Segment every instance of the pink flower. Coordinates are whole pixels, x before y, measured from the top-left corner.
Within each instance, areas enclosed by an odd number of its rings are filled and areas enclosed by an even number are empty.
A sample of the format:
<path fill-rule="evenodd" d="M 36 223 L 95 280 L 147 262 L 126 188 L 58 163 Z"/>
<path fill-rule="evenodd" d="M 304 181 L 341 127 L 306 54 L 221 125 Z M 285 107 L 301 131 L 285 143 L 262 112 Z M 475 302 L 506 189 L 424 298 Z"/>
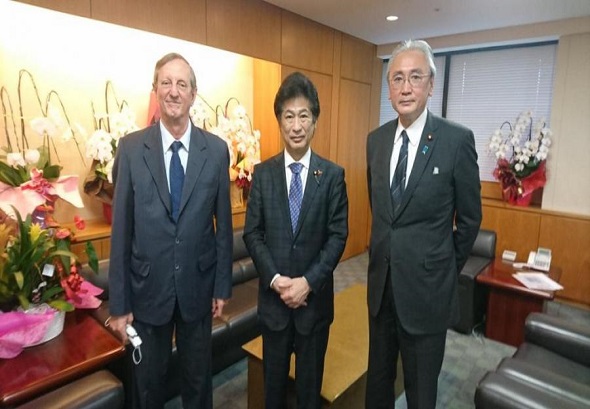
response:
<path fill-rule="evenodd" d="M 60 240 L 65 239 L 71 236 L 71 232 L 69 229 L 65 228 L 59 228 L 55 233 L 55 237 Z"/>
<path fill-rule="evenodd" d="M 85 228 L 85 220 L 80 217 L 79 215 L 75 215 L 74 217 L 74 221 L 75 225 L 78 230 L 84 230 Z"/>

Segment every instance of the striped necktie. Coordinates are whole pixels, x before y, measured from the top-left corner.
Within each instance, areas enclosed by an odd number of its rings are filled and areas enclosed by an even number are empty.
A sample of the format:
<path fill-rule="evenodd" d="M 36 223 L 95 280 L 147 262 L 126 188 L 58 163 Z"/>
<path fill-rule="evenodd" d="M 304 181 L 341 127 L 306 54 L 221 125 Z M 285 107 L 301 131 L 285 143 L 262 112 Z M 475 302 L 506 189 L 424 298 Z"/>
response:
<path fill-rule="evenodd" d="M 396 166 L 392 183 L 390 188 L 394 210 L 394 214 L 397 212 L 401 203 L 403 194 L 405 190 L 406 174 L 408 151 L 408 147 L 409 139 L 405 130 L 401 134 L 403 141 L 399 154 L 398 161 Z"/>
<path fill-rule="evenodd" d="M 303 191 L 301 178 L 300 173 L 303 167 L 301 163 L 295 162 L 289 165 L 291 170 L 292 174 L 291 182 L 289 192 L 289 205 L 291 220 L 292 227 L 292 231 L 295 232 L 297 225 L 298 220 L 303 196 Z"/>

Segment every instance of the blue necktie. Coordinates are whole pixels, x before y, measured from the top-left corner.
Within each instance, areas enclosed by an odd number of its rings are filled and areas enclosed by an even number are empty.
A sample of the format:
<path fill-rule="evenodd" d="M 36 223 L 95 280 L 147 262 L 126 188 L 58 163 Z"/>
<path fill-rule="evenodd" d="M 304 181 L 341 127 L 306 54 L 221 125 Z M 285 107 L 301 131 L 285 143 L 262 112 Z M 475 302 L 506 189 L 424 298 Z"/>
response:
<path fill-rule="evenodd" d="M 292 227 L 292 231 L 295 232 L 301 207 L 301 204 L 303 196 L 303 191 L 301 178 L 300 173 L 303 167 L 301 163 L 295 162 L 289 165 L 292 175 L 289 193 L 289 205 L 291 220 Z"/>
<path fill-rule="evenodd" d="M 172 155 L 169 172 L 170 192 L 172 207 L 172 216 L 175 222 L 177 223 L 184 179 L 184 170 L 181 163 L 178 151 L 183 146 L 180 141 L 176 141 L 171 144 Z"/>
<path fill-rule="evenodd" d="M 405 188 L 408 151 L 408 145 L 409 139 L 405 130 L 401 134 L 403 141 L 403 143 L 400 149 L 398 160 L 395 170 L 390 190 L 392 198 L 394 210 L 394 214 L 397 212 L 401 204 L 402 198 Z"/>

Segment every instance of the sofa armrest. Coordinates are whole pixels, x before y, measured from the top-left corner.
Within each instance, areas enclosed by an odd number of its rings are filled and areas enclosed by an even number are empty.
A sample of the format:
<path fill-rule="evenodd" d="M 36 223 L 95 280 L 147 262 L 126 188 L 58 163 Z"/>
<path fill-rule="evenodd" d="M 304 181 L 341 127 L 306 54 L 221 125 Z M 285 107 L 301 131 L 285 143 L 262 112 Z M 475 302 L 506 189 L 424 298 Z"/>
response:
<path fill-rule="evenodd" d="M 477 236 L 473 246 L 470 254 L 474 256 L 478 256 L 487 258 L 491 259 L 495 257 L 496 243 L 496 232 L 491 230 L 480 229 Z"/>
<path fill-rule="evenodd" d="M 474 401 L 476 409 L 502 409 L 545 408 L 576 409 L 580 409 L 580 404 L 564 397 L 534 386 L 524 381 L 508 377 L 496 372 L 488 372 L 479 383 L 475 392 Z"/>
<path fill-rule="evenodd" d="M 590 366 L 590 326 L 582 325 L 567 321 L 566 319 L 542 313 L 531 313 L 527 318 L 525 324 L 525 340 L 532 343 L 552 351 L 581 364 L 586 366 Z"/>

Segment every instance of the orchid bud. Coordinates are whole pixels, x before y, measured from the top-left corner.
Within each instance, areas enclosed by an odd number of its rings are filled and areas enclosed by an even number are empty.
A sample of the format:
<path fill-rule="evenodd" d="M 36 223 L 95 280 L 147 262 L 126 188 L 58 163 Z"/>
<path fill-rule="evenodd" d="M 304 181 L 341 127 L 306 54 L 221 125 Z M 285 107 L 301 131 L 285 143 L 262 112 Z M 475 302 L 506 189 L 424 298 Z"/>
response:
<path fill-rule="evenodd" d="M 36 149 L 29 149 L 25 151 L 24 158 L 27 164 L 35 164 L 39 161 L 40 157 L 40 152 Z"/>

